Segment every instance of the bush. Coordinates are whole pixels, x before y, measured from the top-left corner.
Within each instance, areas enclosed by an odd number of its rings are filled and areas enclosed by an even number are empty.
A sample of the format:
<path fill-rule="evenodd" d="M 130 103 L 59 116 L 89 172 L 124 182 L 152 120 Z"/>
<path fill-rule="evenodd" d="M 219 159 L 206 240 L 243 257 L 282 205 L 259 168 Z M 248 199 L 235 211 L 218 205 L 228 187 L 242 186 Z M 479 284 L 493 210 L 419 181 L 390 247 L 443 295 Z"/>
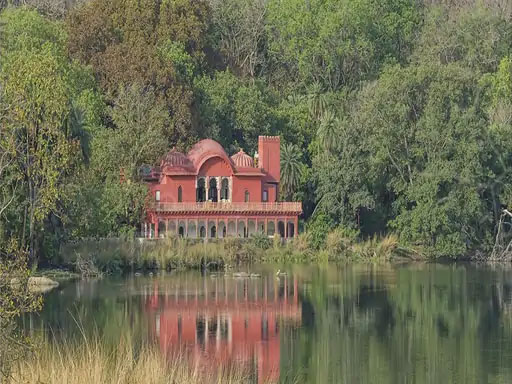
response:
<path fill-rule="evenodd" d="M 251 241 L 254 245 L 256 247 L 260 249 L 265 250 L 269 249 L 272 245 L 272 243 L 268 236 L 262 233 L 259 232 L 251 236 Z"/>
<path fill-rule="evenodd" d="M 317 214 L 310 220 L 305 230 L 309 233 L 310 246 L 314 249 L 320 249 L 324 246 L 327 235 L 331 231 L 332 226 L 327 216 L 323 214 Z"/>
<path fill-rule="evenodd" d="M 358 241 L 359 232 L 356 230 L 343 227 L 339 226 L 333 231 L 332 231 L 327 235 L 326 246 L 329 256 L 329 260 L 335 260 L 341 257 L 352 257 L 352 247 Z"/>

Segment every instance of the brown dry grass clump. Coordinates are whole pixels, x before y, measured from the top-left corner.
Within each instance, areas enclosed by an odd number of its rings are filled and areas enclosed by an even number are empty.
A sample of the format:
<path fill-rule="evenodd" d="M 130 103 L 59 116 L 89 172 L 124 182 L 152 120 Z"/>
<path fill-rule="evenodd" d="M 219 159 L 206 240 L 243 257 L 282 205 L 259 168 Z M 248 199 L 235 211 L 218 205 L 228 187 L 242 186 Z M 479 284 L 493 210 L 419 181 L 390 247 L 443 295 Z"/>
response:
<path fill-rule="evenodd" d="M 145 346 L 136 352 L 130 342 L 122 341 L 118 347 L 114 349 L 106 347 L 98 337 L 91 340 L 86 339 L 78 343 L 44 343 L 31 358 L 19 363 L 13 373 L 12 383 L 69 384 L 183 384 L 226 383 L 236 384 L 249 382 L 248 377 L 239 372 L 220 368 L 216 374 L 195 368 L 185 361 L 178 359 L 172 362 L 166 361 L 157 350 Z"/>

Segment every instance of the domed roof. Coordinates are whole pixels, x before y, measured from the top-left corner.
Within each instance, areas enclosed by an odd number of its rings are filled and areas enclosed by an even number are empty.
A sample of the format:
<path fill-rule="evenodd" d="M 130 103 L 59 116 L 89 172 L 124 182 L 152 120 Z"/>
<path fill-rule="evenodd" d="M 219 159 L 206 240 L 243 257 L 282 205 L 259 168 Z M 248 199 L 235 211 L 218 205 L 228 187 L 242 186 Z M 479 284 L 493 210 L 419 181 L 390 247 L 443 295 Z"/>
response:
<path fill-rule="evenodd" d="M 241 148 L 240 151 L 232 156 L 231 158 L 234 163 L 236 167 L 243 167 L 245 168 L 254 167 L 254 162 L 253 158 L 244 152 Z"/>
<path fill-rule="evenodd" d="M 161 165 L 162 168 L 167 167 L 177 167 L 188 168 L 192 167 L 192 163 L 185 154 L 182 153 L 173 148 L 162 158 Z"/>
<path fill-rule="evenodd" d="M 200 141 L 193 146 L 188 153 L 188 157 L 193 164 L 197 171 L 198 171 L 204 161 L 212 157 L 219 157 L 223 159 L 231 165 L 230 160 L 225 151 L 219 143 L 213 140 L 209 139 L 205 139 Z"/>

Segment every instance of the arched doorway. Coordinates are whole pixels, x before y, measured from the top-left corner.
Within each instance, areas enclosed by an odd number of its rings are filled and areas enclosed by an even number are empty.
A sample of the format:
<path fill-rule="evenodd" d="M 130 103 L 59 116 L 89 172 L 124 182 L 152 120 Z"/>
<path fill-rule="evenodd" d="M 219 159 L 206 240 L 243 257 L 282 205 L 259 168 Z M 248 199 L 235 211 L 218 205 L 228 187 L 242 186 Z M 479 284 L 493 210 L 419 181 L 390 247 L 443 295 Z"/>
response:
<path fill-rule="evenodd" d="M 174 220 L 170 220 L 168 223 L 168 230 L 170 234 L 175 235 L 177 234 L 176 222 Z"/>
<path fill-rule="evenodd" d="M 208 194 L 209 200 L 213 202 L 217 202 L 218 201 L 217 182 L 216 178 L 211 178 L 209 182 L 209 190 Z"/>
<path fill-rule="evenodd" d="M 226 223 L 223 221 L 219 221 L 217 231 L 218 232 L 217 235 L 219 238 L 225 238 L 227 234 L 227 230 Z"/>
<path fill-rule="evenodd" d="M 216 227 L 214 226 L 212 226 L 210 232 L 210 237 L 212 238 L 216 238 Z"/>
<path fill-rule="evenodd" d="M 162 238 L 166 236 L 166 226 L 164 221 L 159 221 L 158 226 L 158 234 L 160 238 Z"/>
<path fill-rule="evenodd" d="M 188 228 L 187 233 L 188 231 L 187 237 L 190 238 L 195 238 L 197 237 L 196 224 L 193 222 L 189 222 Z"/>
<path fill-rule="evenodd" d="M 205 238 L 206 236 L 206 228 L 203 226 L 201 226 L 200 229 L 199 234 L 201 238 Z"/>
<path fill-rule="evenodd" d="M 247 237 L 251 237 L 250 236 L 255 234 L 256 232 L 256 222 L 253 220 L 249 220 L 248 223 L 247 233 Z"/>
<path fill-rule="evenodd" d="M 196 195 L 196 201 L 199 202 L 204 202 L 206 199 L 205 180 L 204 178 L 200 178 L 197 182 Z"/>
<path fill-rule="evenodd" d="M 288 225 L 288 229 L 287 234 L 289 238 L 293 238 L 295 235 L 295 224 L 292 222 L 288 222 L 287 227 Z"/>
<path fill-rule="evenodd" d="M 181 226 L 180 225 L 178 233 L 180 237 L 183 237 L 184 235 L 184 228 L 185 227 Z"/>
<path fill-rule="evenodd" d="M 237 237 L 242 237 L 242 238 L 246 237 L 246 229 L 245 222 L 240 220 L 239 222 L 238 220 L 238 230 Z"/>
<path fill-rule="evenodd" d="M 229 220 L 228 225 L 227 235 L 230 236 L 234 237 L 237 236 L 236 231 L 236 225 L 235 221 L 230 221 Z"/>
<path fill-rule="evenodd" d="M 285 223 L 281 221 L 279 221 L 278 224 L 278 233 L 280 236 L 281 237 L 285 237 Z"/>
<path fill-rule="evenodd" d="M 269 221 L 267 227 L 267 235 L 269 236 L 273 236 L 275 233 L 275 225 L 273 221 Z"/>
<path fill-rule="evenodd" d="M 221 184 L 221 200 L 229 200 L 229 181 L 227 178 L 223 178 Z"/>

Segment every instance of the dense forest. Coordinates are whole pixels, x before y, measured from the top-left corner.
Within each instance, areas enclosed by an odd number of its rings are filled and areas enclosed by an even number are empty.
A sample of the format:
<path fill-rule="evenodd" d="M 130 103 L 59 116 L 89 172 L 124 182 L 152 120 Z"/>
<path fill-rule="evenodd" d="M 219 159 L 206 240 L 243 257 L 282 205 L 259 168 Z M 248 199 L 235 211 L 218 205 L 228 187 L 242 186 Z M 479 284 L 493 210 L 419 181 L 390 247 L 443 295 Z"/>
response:
<path fill-rule="evenodd" d="M 75 2 L 44 0 L 0 1 L 0 243 L 27 249 L 34 260 L 52 260 L 62 242 L 91 237 L 132 236 L 139 226 L 147 193 L 137 174 L 142 164 L 154 164 L 172 146 L 184 150 L 201 138 L 214 138 L 232 153 L 239 148 L 254 154 L 258 135 L 280 135 L 282 139 L 282 200 L 297 199 L 303 202 L 305 229 L 313 246 L 322 248 L 328 231 L 353 234 L 362 239 L 379 234 L 395 233 L 403 244 L 422 248 L 427 256 L 454 257 L 491 251 L 503 207 L 512 205 L 512 4 L 507 0 L 93 0 Z"/>

